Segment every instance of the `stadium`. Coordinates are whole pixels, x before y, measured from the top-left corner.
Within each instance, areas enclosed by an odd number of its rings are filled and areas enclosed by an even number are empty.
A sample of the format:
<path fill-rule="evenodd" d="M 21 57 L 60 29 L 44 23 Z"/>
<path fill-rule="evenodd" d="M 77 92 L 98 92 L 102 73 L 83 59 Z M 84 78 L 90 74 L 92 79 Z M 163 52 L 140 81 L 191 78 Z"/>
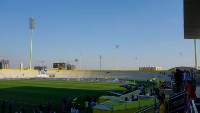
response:
<path fill-rule="evenodd" d="M 13 106 L 12 111 L 20 110 L 24 108 L 26 112 L 32 112 L 38 107 L 42 104 L 43 105 L 46 113 L 47 106 L 49 102 L 52 106 L 51 110 L 57 112 L 61 112 L 62 104 L 62 99 L 67 97 L 68 101 L 68 105 L 72 105 L 73 99 L 77 99 L 76 101 L 78 105 L 79 111 L 85 113 L 85 106 L 84 102 L 87 95 L 93 98 L 95 95 L 98 99 L 99 106 L 94 107 L 91 111 L 95 113 L 102 112 L 125 112 L 124 110 L 128 110 L 126 112 L 133 112 L 139 110 L 139 103 L 129 103 L 128 107 L 124 107 L 118 102 L 118 104 L 115 102 L 117 101 L 124 101 L 126 97 L 130 98 L 134 94 L 135 96 L 140 94 L 137 91 L 126 95 L 124 93 L 127 89 L 119 86 L 126 84 L 132 84 L 136 85 L 142 83 L 139 81 L 144 81 L 145 85 L 149 85 L 146 91 L 153 87 L 155 84 L 149 80 L 158 80 L 171 79 L 170 75 L 171 71 L 125 71 L 117 70 L 119 71 L 111 70 L 64 70 L 48 70 L 40 76 L 41 72 L 38 70 L 17 70 L 5 69 L 0 71 L 1 76 L 1 80 L 0 84 L 1 88 L 1 101 L 6 103 L 6 106 L 9 106 L 10 101 L 13 101 Z M 154 103 L 154 98 L 146 97 L 139 97 L 144 101 L 148 101 L 145 105 L 141 104 L 140 108 L 143 108 Z M 106 103 L 111 103 L 109 104 L 110 108 L 105 110 Z M 103 103 L 104 107 L 103 106 L 99 103 Z"/>
<path fill-rule="evenodd" d="M 200 72 L 198 64 L 197 43 L 197 39 L 200 39 L 200 2 L 196 0 L 173 1 L 173 3 L 168 1 L 159 1 L 155 2 L 143 1 L 134 1 L 130 0 L 124 1 L 81 1 L 77 2 L 71 1 L 28 1 L 23 0 L 19 1 L 5 1 L 1 0 L 0 5 L 1 12 L 0 30 L 1 43 L 0 52 L 6 56 L 1 56 L 0 67 L 0 112 L 5 113 L 196 113 L 200 112 Z M 194 45 L 188 42 L 184 42 L 176 37 L 183 37 L 194 41 Z M 28 17 L 30 34 L 28 34 L 25 22 Z M 194 66 L 191 60 L 192 53 L 191 46 L 194 47 Z M 34 62 L 41 62 L 42 65 L 32 67 Z M 163 66 L 165 70 L 161 70 L 161 67 L 154 67 L 150 65 L 159 65 Z M 35 30 L 35 20 L 38 24 L 38 28 Z M 49 64 L 44 66 L 44 61 Z M 184 22 L 184 31 L 182 25 Z M 28 38 L 30 35 L 30 44 Z M 35 17 L 30 17 L 31 14 Z"/>

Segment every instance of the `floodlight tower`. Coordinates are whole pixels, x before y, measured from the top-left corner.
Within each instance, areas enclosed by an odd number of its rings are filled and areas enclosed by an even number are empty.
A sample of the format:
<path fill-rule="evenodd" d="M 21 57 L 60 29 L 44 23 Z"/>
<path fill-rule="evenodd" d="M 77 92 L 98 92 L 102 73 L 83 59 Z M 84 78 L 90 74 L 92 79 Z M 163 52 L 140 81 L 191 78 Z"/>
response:
<path fill-rule="evenodd" d="M 82 68 L 82 52 L 80 55 L 80 63 L 79 61 L 80 65 L 80 69 L 79 70 L 83 69 Z"/>
<path fill-rule="evenodd" d="M 99 55 L 100 61 L 100 71 L 101 69 L 101 61 L 102 57 L 103 56 Z"/>
<path fill-rule="evenodd" d="M 75 59 L 76 65 L 76 70 L 78 70 L 77 66 L 78 60 L 79 59 Z"/>
<path fill-rule="evenodd" d="M 116 45 L 116 53 L 117 59 L 116 57 L 117 63 L 117 70 L 119 70 L 119 54 L 118 56 L 119 45 Z"/>
<path fill-rule="evenodd" d="M 33 31 L 35 28 L 35 23 L 33 18 L 29 18 L 29 28 L 31 32 L 30 33 L 30 64 L 29 68 L 31 71 L 32 67 L 32 39 Z"/>
<path fill-rule="evenodd" d="M 195 55 L 195 68 L 198 69 L 198 61 L 197 48 L 197 44 L 196 39 L 194 39 L 194 43 Z"/>

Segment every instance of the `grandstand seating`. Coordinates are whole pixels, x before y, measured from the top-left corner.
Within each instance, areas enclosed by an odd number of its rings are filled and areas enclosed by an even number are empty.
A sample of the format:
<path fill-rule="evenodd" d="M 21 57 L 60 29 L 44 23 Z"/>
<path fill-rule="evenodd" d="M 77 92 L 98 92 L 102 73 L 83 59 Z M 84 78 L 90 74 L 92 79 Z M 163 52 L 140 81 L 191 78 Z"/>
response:
<path fill-rule="evenodd" d="M 168 71 L 164 72 L 167 74 L 162 74 L 158 71 L 108 71 L 110 70 L 104 71 L 98 71 L 90 70 L 92 71 L 86 70 L 87 71 L 79 70 L 81 71 L 75 70 L 48 70 L 47 73 L 48 77 L 52 78 L 51 77 L 50 75 L 54 75 L 53 78 L 68 78 L 83 79 L 90 78 L 97 79 L 99 78 L 116 79 L 114 78 L 121 79 L 137 80 L 144 81 L 149 80 L 155 77 L 159 78 L 161 80 L 170 80 L 170 78 L 168 75 L 172 72 Z M 2 69 L 4 70 L 0 70 L 0 79 L 18 78 L 34 78 L 38 77 L 39 73 L 37 70 L 10 70 Z"/>

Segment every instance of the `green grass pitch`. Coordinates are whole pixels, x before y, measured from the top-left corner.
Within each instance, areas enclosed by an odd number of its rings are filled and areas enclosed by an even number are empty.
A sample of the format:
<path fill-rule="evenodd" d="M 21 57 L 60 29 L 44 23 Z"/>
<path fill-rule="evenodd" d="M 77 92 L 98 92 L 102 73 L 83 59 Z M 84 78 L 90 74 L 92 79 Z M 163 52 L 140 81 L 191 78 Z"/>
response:
<path fill-rule="evenodd" d="M 52 104 L 53 110 L 57 111 L 57 113 L 59 113 L 59 108 L 61 105 L 61 98 L 64 97 L 69 97 L 73 98 L 78 97 L 77 101 L 80 105 L 79 110 L 80 108 L 80 110 L 84 108 L 84 103 L 86 95 L 93 97 L 94 95 L 98 97 L 105 94 L 107 90 L 108 91 L 112 91 L 121 92 L 126 89 L 120 87 L 118 86 L 124 83 L 110 82 L 96 82 L 76 81 L 56 80 L 1 80 L 0 83 L 0 97 L 1 101 L 0 105 L 2 102 L 2 100 L 8 100 L 12 99 L 14 102 L 14 106 L 15 110 L 17 110 L 19 106 L 19 104 L 23 104 L 25 106 L 25 110 L 29 112 L 32 110 L 32 106 L 40 104 L 42 102 L 44 103 L 49 102 Z M 7 101 L 6 106 L 8 106 L 8 102 Z"/>

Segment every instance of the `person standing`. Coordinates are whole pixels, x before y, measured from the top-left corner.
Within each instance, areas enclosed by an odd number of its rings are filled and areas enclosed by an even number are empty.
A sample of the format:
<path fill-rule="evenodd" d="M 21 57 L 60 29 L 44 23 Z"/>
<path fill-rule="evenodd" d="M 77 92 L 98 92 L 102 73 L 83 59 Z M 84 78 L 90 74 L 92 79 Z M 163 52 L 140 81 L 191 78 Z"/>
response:
<path fill-rule="evenodd" d="M 5 99 L 2 103 L 2 113 L 3 113 L 7 112 L 4 110 L 6 110 Z"/>
<path fill-rule="evenodd" d="M 75 106 L 72 106 L 71 109 L 71 113 L 76 113 L 76 109 Z"/>
<path fill-rule="evenodd" d="M 163 97 L 161 96 L 159 100 L 160 105 L 159 109 L 159 113 L 167 113 L 167 104 Z"/>
<path fill-rule="evenodd" d="M 90 112 L 89 111 L 89 103 L 86 99 L 85 104 L 85 105 L 86 113 Z"/>
<path fill-rule="evenodd" d="M 181 71 L 182 70 L 176 69 L 176 73 L 174 75 L 176 87 L 176 93 L 177 93 L 181 92 L 181 88 L 183 81 L 183 75 Z"/>
<path fill-rule="evenodd" d="M 12 113 L 13 107 L 13 101 L 11 99 L 9 102 L 9 113 Z"/>
<path fill-rule="evenodd" d="M 48 101 L 47 103 L 47 113 L 51 113 L 52 108 L 50 103 Z"/>

